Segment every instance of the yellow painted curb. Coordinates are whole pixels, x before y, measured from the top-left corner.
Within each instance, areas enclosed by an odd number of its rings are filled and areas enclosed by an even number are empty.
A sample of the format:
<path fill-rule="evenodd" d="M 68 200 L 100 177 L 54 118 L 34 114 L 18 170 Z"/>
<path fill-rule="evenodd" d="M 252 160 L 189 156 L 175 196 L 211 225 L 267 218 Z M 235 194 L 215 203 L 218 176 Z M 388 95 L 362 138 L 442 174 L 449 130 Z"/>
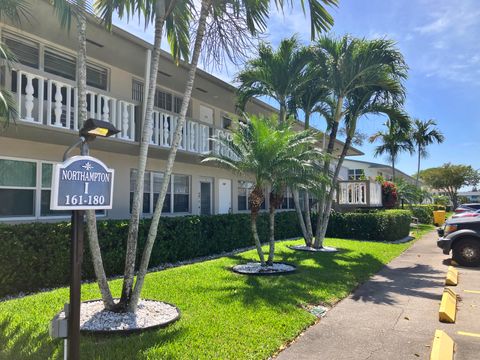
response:
<path fill-rule="evenodd" d="M 451 323 L 455 323 L 457 297 L 454 291 L 448 288 L 445 288 L 443 293 L 440 307 L 439 312 L 439 321 L 444 322 Z"/>
<path fill-rule="evenodd" d="M 454 356 L 454 342 L 444 331 L 440 330 L 436 330 L 433 342 L 432 349 L 430 357 L 430 360 L 453 360 Z"/>
<path fill-rule="evenodd" d="M 451 266 L 449 266 L 446 278 L 445 285 L 454 286 L 456 286 L 458 283 L 458 270 Z"/>
<path fill-rule="evenodd" d="M 480 338 L 480 333 L 474 333 L 461 331 L 457 331 L 457 334 L 467 336 L 473 337 L 477 337 Z"/>

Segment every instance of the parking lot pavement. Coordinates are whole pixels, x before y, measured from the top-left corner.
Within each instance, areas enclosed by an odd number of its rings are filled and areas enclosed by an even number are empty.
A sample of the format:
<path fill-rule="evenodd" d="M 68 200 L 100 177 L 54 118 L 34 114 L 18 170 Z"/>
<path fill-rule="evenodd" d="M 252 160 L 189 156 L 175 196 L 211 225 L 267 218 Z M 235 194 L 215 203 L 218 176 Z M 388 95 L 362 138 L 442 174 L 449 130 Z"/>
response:
<path fill-rule="evenodd" d="M 277 356 L 278 360 L 326 359 L 330 360 L 337 359 L 380 359 L 429 359 L 434 334 L 436 329 L 444 330 L 456 343 L 456 360 L 480 360 L 480 269 L 466 268 L 459 268 L 459 285 L 451 288 L 462 298 L 458 303 L 457 319 L 455 324 L 439 323 L 438 312 L 449 262 L 441 250 L 436 247 L 436 233 L 432 232 L 416 242 L 413 246 L 391 262 L 348 297 L 340 302 L 318 323 L 305 331 L 296 341 Z"/>

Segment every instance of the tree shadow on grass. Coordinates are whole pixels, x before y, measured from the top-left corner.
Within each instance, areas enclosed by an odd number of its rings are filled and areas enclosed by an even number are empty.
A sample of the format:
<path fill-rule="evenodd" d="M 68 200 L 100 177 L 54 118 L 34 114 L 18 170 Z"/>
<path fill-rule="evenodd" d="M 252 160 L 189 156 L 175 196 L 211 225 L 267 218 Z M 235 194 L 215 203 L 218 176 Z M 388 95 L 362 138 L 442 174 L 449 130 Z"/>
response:
<path fill-rule="evenodd" d="M 144 332 L 125 335 L 120 334 L 110 335 L 81 335 L 81 359 L 92 359 L 96 358 L 103 359 L 137 359 L 148 358 L 147 354 L 149 350 L 173 341 L 182 334 L 184 328 L 174 323 L 170 328 L 148 330 Z M 52 339 L 49 335 L 47 329 L 40 329 L 36 326 L 28 326 L 16 323 L 8 317 L 0 321 L 0 359 L 19 360 L 42 359 L 63 359 L 63 349 L 64 343 L 63 339 Z M 128 346 L 125 346 L 125 341 L 128 341 Z"/>
<path fill-rule="evenodd" d="M 280 310 L 285 311 L 299 305 L 325 303 L 332 303 L 345 296 L 360 283 L 376 272 L 382 267 L 383 263 L 370 254 L 364 253 L 352 254 L 351 250 L 340 248 L 338 253 L 311 253 L 280 248 L 276 254 L 275 261 L 291 263 L 297 265 L 297 271 L 291 274 L 272 276 L 252 276 L 227 273 L 219 282 L 197 290 L 210 292 L 211 296 L 224 303 L 233 302 L 241 299 L 244 305 L 251 307 L 264 305 L 274 306 Z M 234 255 L 229 258 L 241 263 L 251 261 L 240 255 Z M 235 276 L 236 281 L 232 281 L 232 276 Z M 254 257 L 252 261 L 258 261 Z"/>

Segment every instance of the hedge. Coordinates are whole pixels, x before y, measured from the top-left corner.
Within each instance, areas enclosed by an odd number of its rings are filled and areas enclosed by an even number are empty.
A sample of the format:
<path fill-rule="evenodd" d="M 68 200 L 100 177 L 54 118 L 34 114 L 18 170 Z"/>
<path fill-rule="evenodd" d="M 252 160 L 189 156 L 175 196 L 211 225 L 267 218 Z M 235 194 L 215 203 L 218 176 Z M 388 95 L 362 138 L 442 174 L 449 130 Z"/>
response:
<path fill-rule="evenodd" d="M 31 292 L 43 288 L 63 286 L 69 282 L 69 262 L 70 224 L 65 222 L 59 223 L 36 223 L 12 225 L 0 223 L 0 297 L 21 292 Z M 250 214 L 229 214 L 227 215 L 171 217 L 162 217 L 150 262 L 150 267 L 231 251 L 235 249 L 254 245 L 250 230 Z M 384 241 L 396 240 L 408 235 L 411 215 L 409 211 L 388 210 L 371 213 L 333 213 L 326 235 L 332 237 Z M 123 274 L 126 236 L 128 229 L 128 220 L 103 220 L 97 224 L 103 260 L 107 276 Z M 296 212 L 279 212 L 276 217 L 276 239 L 282 239 L 301 236 Z M 85 250 L 82 274 L 83 280 L 94 279 L 94 273 L 88 248 L 88 239 L 85 239 Z M 141 220 L 139 228 L 139 244 L 137 253 L 141 256 L 151 220 Z M 258 228 L 260 239 L 266 242 L 268 237 L 268 214 L 262 214 L 258 220 Z"/>
<path fill-rule="evenodd" d="M 331 237 L 380 241 L 394 241 L 405 237 L 409 235 L 411 219 L 412 213 L 407 210 L 388 210 L 384 211 L 357 212 L 351 213 L 332 213 L 327 230 L 327 236 Z"/>

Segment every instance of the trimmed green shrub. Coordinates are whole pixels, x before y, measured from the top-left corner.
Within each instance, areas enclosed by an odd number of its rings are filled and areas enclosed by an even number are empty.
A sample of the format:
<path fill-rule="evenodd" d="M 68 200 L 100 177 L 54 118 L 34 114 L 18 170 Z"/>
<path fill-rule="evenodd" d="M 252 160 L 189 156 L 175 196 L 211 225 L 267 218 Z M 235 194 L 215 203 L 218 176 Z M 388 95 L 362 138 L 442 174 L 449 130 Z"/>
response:
<path fill-rule="evenodd" d="M 433 211 L 432 207 L 428 206 L 413 206 L 411 207 L 412 215 L 417 218 L 418 218 L 419 223 L 426 224 L 432 224 L 433 222 Z"/>
<path fill-rule="evenodd" d="M 40 289 L 66 285 L 69 281 L 70 245 L 70 224 L 65 222 L 59 223 L 36 223 L 12 225 L 0 224 L 0 272 L 0 297 L 21 292 L 31 292 Z M 250 229 L 250 214 L 229 214 L 227 215 L 171 217 L 162 217 L 150 262 L 150 267 L 226 252 L 254 244 Z M 383 241 L 397 240 L 408 235 L 411 215 L 409 211 L 389 210 L 369 213 L 333 213 L 327 231 L 329 237 Z M 97 223 L 103 262 L 108 277 L 123 274 L 128 224 L 128 220 L 104 220 Z M 296 212 L 279 212 L 276 216 L 276 239 L 282 239 L 301 236 Z M 94 279 L 94 273 L 86 237 L 84 244 L 85 251 L 82 272 L 82 280 Z M 150 224 L 150 220 L 145 219 L 140 221 L 137 265 L 142 253 Z M 266 243 L 268 237 L 268 214 L 262 214 L 258 219 L 258 228 L 260 239 Z"/>
<path fill-rule="evenodd" d="M 327 230 L 327 236 L 341 238 L 380 241 L 394 241 L 405 237 L 409 235 L 411 219 L 411 212 L 407 210 L 387 210 L 383 211 L 348 213 L 342 213 L 336 212 L 332 213 Z"/>
<path fill-rule="evenodd" d="M 43 288 L 56 287 L 67 284 L 69 280 L 70 246 L 70 223 L 63 222 L 59 223 L 35 223 L 11 225 L 0 223 L 0 247 L 4 250 L 0 251 L 0 297 L 24 291 L 29 292 Z M 150 262 L 150 267 L 231 251 L 235 249 L 250 246 L 254 244 L 250 229 L 250 214 L 228 214 L 226 215 L 171 217 L 162 217 Z M 128 224 L 128 220 L 104 220 L 97 223 L 102 256 L 107 277 L 122 274 L 124 269 L 125 253 Z M 276 238 L 280 239 L 298 237 L 301 233 L 295 212 L 281 212 L 276 215 Z M 84 239 L 85 250 L 82 271 L 82 279 L 86 280 L 95 278 L 88 246 L 88 238 Z M 150 224 L 150 220 L 141 220 L 139 228 L 139 236 L 137 265 L 139 263 Z M 258 227 L 260 239 L 266 242 L 268 238 L 268 214 L 262 214 L 258 219 Z"/>

